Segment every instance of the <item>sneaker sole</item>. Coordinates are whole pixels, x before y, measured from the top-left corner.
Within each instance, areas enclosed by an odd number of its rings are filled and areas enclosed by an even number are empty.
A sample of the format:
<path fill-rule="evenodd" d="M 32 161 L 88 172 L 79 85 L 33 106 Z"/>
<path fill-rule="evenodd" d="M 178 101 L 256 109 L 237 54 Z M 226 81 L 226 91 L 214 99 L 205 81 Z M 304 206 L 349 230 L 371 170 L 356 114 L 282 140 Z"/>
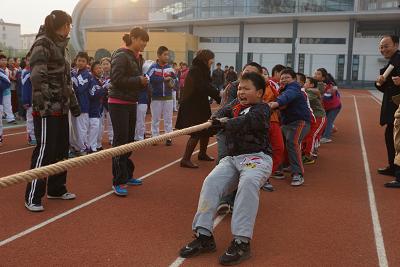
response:
<path fill-rule="evenodd" d="M 64 198 L 62 197 L 50 196 L 48 194 L 47 199 L 53 199 L 68 200 L 72 200 L 76 199 L 76 196 L 71 198 Z"/>
<path fill-rule="evenodd" d="M 180 257 L 185 258 L 192 258 L 197 256 L 201 254 L 216 252 L 217 250 L 215 246 L 213 249 L 201 249 L 195 253 L 190 255 L 181 255 L 181 252 L 180 255 L 179 253 Z"/>
<path fill-rule="evenodd" d="M 114 187 L 112 187 L 113 191 L 114 194 L 118 196 L 124 197 L 128 195 L 128 193 L 120 193 L 116 191 Z"/>
<path fill-rule="evenodd" d="M 25 203 L 25 205 L 26 209 L 27 209 L 32 212 L 40 212 L 44 211 L 43 205 L 41 208 L 37 208 L 33 209 L 34 208 L 29 207 L 27 203 Z"/>
<path fill-rule="evenodd" d="M 293 182 L 292 181 L 291 186 L 300 186 L 304 184 L 304 181 L 300 182 Z"/>
<path fill-rule="evenodd" d="M 231 266 L 240 264 L 242 262 L 251 258 L 251 254 L 249 252 L 249 254 L 244 256 L 238 260 L 237 261 L 226 263 L 220 261 L 222 260 L 219 260 L 219 263 L 224 266 Z"/>
<path fill-rule="evenodd" d="M 230 210 L 230 206 L 227 204 L 223 204 L 223 206 L 222 204 L 218 210 L 217 208 L 217 215 L 223 215 L 228 214 Z"/>
<path fill-rule="evenodd" d="M 272 178 L 278 180 L 282 180 L 287 178 L 284 176 L 269 176 Z"/>

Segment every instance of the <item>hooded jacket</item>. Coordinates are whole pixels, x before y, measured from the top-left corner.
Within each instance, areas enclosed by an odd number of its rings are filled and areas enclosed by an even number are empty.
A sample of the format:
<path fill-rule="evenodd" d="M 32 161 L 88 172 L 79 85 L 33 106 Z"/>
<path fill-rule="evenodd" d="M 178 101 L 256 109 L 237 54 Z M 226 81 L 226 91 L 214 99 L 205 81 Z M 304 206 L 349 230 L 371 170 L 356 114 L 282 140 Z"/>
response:
<path fill-rule="evenodd" d="M 31 73 L 30 69 L 27 69 L 27 68 L 22 71 L 21 79 L 22 89 L 22 102 L 24 105 L 28 105 L 30 108 L 32 105 L 32 84 L 30 79 Z"/>
<path fill-rule="evenodd" d="M 10 88 L 11 84 L 11 83 L 8 77 L 3 69 L 0 69 L 0 105 L 4 104 L 3 103 L 3 93 L 6 89 Z"/>
<path fill-rule="evenodd" d="M 89 91 L 91 87 L 92 76 L 90 72 L 86 67 L 85 69 L 74 71 L 72 74 L 73 90 L 74 88 L 75 94 L 77 99 L 82 113 L 89 113 Z"/>
<path fill-rule="evenodd" d="M 30 61 L 31 71 L 31 78 L 33 94 L 32 93 L 33 113 L 42 117 L 51 116 L 67 115 L 69 110 L 75 116 L 80 115 L 80 109 L 76 97 L 72 88 L 71 79 L 71 75 L 69 57 L 67 46 L 69 39 L 67 38 L 57 37 L 54 39 L 47 34 L 44 26 L 42 26 L 30 51 L 31 55 Z"/>
<path fill-rule="evenodd" d="M 163 80 L 167 77 L 171 77 L 174 85 L 178 82 L 175 74 L 174 70 L 170 64 L 161 65 L 158 62 L 151 65 L 147 73 L 149 77 L 150 81 L 150 85 L 152 92 L 152 99 L 156 100 L 162 98 L 168 97 L 172 100 L 172 91 L 174 87 L 170 87 L 169 83 L 167 83 Z"/>

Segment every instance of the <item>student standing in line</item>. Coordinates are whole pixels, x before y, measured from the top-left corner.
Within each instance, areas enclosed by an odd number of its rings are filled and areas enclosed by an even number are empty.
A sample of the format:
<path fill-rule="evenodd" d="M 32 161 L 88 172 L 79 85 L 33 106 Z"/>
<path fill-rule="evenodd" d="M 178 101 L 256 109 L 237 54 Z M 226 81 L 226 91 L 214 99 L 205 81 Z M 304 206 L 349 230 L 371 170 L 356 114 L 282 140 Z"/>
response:
<path fill-rule="evenodd" d="M 30 67 L 29 62 L 30 55 L 28 54 L 26 58 L 26 65 L 23 71 L 22 72 L 21 78 L 22 90 L 22 102 L 23 106 L 26 110 L 26 125 L 28 140 L 28 144 L 34 146 L 36 146 L 37 143 L 34 131 L 34 127 L 32 113 L 32 85 L 30 77 L 31 75 L 31 71 Z"/>
<path fill-rule="evenodd" d="M 7 59 L 5 55 L 1 54 L 0 55 L 0 147 L 3 143 L 3 136 L 2 138 L 3 132 L 2 116 L 3 112 L 3 91 L 10 87 L 11 83 L 5 71 L 5 70 L 7 63 Z"/>
<path fill-rule="evenodd" d="M 32 154 L 31 169 L 59 162 L 68 158 L 69 142 L 69 129 L 68 112 L 71 111 L 71 114 L 76 117 L 80 115 L 80 109 L 75 95 L 71 86 L 70 65 L 66 48 L 68 43 L 68 36 L 71 28 L 72 20 L 71 16 L 65 12 L 60 10 L 54 10 L 46 17 L 44 26 L 41 27 L 34 43 L 30 51 L 31 79 L 33 91 L 33 113 L 34 127 L 37 144 Z M 46 183 L 47 185 L 47 198 L 52 199 L 71 200 L 76 198 L 75 194 L 68 192 L 66 185 L 66 181 L 67 171 L 51 176 L 46 179 L 35 179 L 27 184 L 25 196 L 25 206 L 29 211 L 36 212 L 43 211 L 42 198 L 46 192 Z"/>

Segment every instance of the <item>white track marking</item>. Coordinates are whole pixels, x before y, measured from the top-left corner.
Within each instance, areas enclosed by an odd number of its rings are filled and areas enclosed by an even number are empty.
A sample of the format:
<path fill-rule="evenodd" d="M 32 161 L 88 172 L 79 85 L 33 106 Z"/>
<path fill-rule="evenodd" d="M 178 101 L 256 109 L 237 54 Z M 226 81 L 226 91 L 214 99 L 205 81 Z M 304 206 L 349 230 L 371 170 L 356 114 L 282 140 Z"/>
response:
<path fill-rule="evenodd" d="M 377 103 L 380 105 L 383 103 L 377 98 L 373 95 L 369 96 Z"/>
<path fill-rule="evenodd" d="M 34 148 L 36 146 L 28 146 L 30 147 L 26 147 L 12 150 L 8 151 L 0 152 L 0 156 L 1 155 L 7 154 L 20 151 Z"/>
<path fill-rule="evenodd" d="M 27 134 L 27 132 L 23 131 L 25 132 L 18 132 L 9 134 L 5 134 L 2 136 L 6 137 L 9 136 L 13 136 L 18 135 Z"/>
<path fill-rule="evenodd" d="M 373 185 L 372 183 L 370 169 L 368 161 L 367 153 L 364 140 L 362 127 L 359 113 L 358 108 L 356 97 L 353 98 L 355 108 L 359 133 L 360 143 L 362 152 L 362 156 L 364 163 L 365 176 L 367 185 L 370 209 L 373 226 L 374 235 L 375 239 L 375 243 L 380 267 L 387 267 L 388 263 L 386 254 L 382 232 L 376 203 Z"/>
<path fill-rule="evenodd" d="M 5 245 L 37 230 L 42 228 L 47 225 L 65 217 L 70 214 L 75 212 L 100 200 L 114 193 L 113 191 L 109 191 L 88 201 L 77 206 L 58 215 L 46 220 L 39 224 L 33 226 L 21 232 L 1 241 L 0 242 L 0 247 Z M 180 158 L 163 166 L 155 170 L 144 175 L 137 179 L 143 180 L 150 176 L 159 172 L 179 162 L 183 158 Z M 208 147 L 215 146 L 216 142 L 208 145 Z M 199 149 L 193 153 L 193 155 L 199 153 Z"/>
<path fill-rule="evenodd" d="M 174 262 L 169 265 L 169 267 L 179 267 L 184 262 L 186 258 L 178 257 Z M 220 215 L 216 217 L 214 221 L 213 228 L 215 229 L 221 221 L 225 218 L 226 214 L 224 215 Z"/>

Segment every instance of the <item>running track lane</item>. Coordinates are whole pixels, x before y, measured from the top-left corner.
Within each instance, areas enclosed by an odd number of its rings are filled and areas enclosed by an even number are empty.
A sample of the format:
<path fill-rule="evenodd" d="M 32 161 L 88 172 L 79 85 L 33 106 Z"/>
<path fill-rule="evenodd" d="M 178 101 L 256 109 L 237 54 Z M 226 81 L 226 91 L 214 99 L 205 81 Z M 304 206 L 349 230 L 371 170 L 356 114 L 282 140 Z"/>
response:
<path fill-rule="evenodd" d="M 306 169 L 306 185 L 301 188 L 290 188 L 287 181 L 272 181 L 278 191 L 273 193 L 261 192 L 261 205 L 255 233 L 255 239 L 252 244 L 253 258 L 245 265 L 294 266 L 376 266 L 377 262 L 361 155 L 356 123 L 354 117 L 354 106 L 351 98 L 344 98 L 344 109 L 337 123 L 339 132 L 335 143 L 321 147 L 319 163 Z M 202 178 L 212 167 L 208 162 L 199 170 L 186 170 L 174 165 L 168 169 L 147 179 L 143 187 L 133 189 L 134 193 L 122 200 L 111 196 L 7 245 L 0 250 L 0 259 L 7 259 L 6 265 L 16 264 L 18 254 L 18 265 L 32 264 L 32 256 L 39 263 L 56 264 L 62 262 L 83 264 L 153 266 L 167 266 L 176 259 L 177 250 L 190 239 L 190 225 L 196 205 Z M 70 188 L 81 190 L 79 197 L 86 198 L 83 194 L 97 194 L 109 185 L 109 177 L 96 166 L 76 171 L 82 179 L 70 178 Z M 225 219 L 216 229 L 218 252 L 185 261 L 184 266 L 210 266 L 217 264 L 217 258 L 223 251 L 230 241 L 229 220 Z M 27 214 L 21 206 L 21 187 L 3 199 L 2 203 L 9 202 L 13 209 L 0 213 L 10 215 L 0 220 L 4 224 L 16 223 L 21 216 L 28 220 L 36 215 Z M 157 168 L 149 165 L 149 154 L 155 162 L 174 153 L 160 147 L 144 151 L 136 161 L 142 167 Z M 66 203 L 47 202 L 46 211 L 37 222 L 78 204 L 70 202 Z M 172 147 L 175 151 L 174 158 L 181 153 L 186 138 Z M 354 161 L 350 170 L 348 165 L 350 160 Z M 28 251 L 27 255 L 20 255 L 22 250 Z M 335 167 L 335 172 L 325 172 L 331 169 Z M 116 226 L 115 232 L 109 230 Z M 104 168 L 110 169 L 105 163 Z"/>

